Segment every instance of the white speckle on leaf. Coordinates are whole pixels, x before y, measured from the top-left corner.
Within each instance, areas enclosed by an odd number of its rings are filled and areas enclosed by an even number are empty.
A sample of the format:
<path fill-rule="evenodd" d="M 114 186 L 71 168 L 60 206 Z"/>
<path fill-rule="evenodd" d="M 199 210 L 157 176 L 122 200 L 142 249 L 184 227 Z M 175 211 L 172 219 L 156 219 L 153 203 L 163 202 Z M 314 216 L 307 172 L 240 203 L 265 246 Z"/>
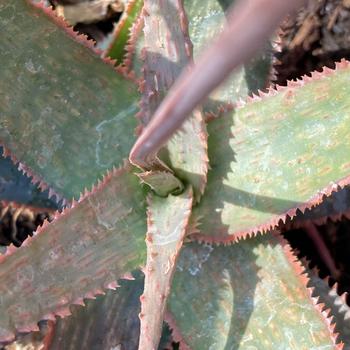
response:
<path fill-rule="evenodd" d="M 118 345 L 110 348 L 110 350 L 122 350 L 122 348 L 121 344 Z"/>
<path fill-rule="evenodd" d="M 211 245 L 205 245 L 198 247 L 194 250 L 189 248 L 183 252 L 187 255 L 185 258 L 179 260 L 177 267 L 180 271 L 187 270 L 192 276 L 196 276 L 200 271 L 204 263 L 207 262 L 211 254 L 214 249 Z"/>
<path fill-rule="evenodd" d="M 136 113 L 137 109 L 137 105 L 131 105 L 128 109 L 123 110 L 119 113 L 113 118 L 109 120 L 105 120 L 99 123 L 95 128 L 98 134 L 98 140 L 96 144 L 95 155 L 97 164 L 102 167 L 108 167 L 112 165 L 115 159 L 114 156 L 114 152 L 110 152 L 111 148 L 117 152 L 117 151 L 120 146 L 118 142 L 118 135 L 122 132 L 120 128 L 120 120 L 131 117 Z"/>
<path fill-rule="evenodd" d="M 25 62 L 25 67 L 30 73 L 35 74 L 39 73 L 42 70 L 42 66 L 40 65 L 35 65 L 31 59 L 29 59 L 29 60 Z"/>
<path fill-rule="evenodd" d="M 114 204 L 107 207 L 101 204 L 98 199 L 93 197 L 89 197 L 88 200 L 96 215 L 97 220 L 99 224 L 103 226 L 108 230 L 113 230 L 119 222 L 123 222 L 124 227 L 128 226 L 124 222 L 128 216 L 132 213 L 133 208 L 126 208 L 122 201 L 115 200 Z"/>

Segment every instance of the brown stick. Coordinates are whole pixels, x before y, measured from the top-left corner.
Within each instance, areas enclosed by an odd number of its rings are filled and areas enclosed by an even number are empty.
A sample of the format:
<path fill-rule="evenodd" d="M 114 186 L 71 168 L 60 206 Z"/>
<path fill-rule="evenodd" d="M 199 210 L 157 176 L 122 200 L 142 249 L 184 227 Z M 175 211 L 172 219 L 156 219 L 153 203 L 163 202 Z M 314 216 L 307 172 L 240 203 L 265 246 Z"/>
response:
<path fill-rule="evenodd" d="M 195 66 L 185 69 L 173 86 L 155 113 L 151 121 L 134 145 L 129 156 L 131 162 L 141 168 L 147 164 L 148 155 L 155 154 L 164 145 L 198 104 L 216 87 L 226 78 L 233 69 L 244 62 L 263 46 L 264 41 L 271 35 L 285 15 L 298 9 L 306 0 L 240 0 L 238 4 L 231 10 L 227 27 L 208 49 L 202 55 Z"/>

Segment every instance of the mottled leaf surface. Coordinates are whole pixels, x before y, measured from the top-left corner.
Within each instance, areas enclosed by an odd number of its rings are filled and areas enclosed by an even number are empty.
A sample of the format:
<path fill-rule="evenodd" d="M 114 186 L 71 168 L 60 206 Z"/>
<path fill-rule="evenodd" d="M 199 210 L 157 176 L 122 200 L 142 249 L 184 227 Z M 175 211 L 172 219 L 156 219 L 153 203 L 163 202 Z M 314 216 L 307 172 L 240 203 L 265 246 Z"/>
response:
<path fill-rule="evenodd" d="M 12 249 L 5 255 L 0 257 L 0 340 L 10 339 L 14 332 L 34 329 L 37 322 L 41 319 L 52 319 L 53 314 L 68 315 L 68 305 L 81 302 L 83 297 L 91 297 L 110 285 L 129 271 L 133 271 L 145 263 L 145 253 L 144 234 L 146 230 L 145 197 L 138 183 L 138 179 L 132 174 L 130 168 L 123 168 L 108 175 L 103 182 L 88 195 L 58 216 L 53 222 L 42 227 L 18 249 Z"/>
<path fill-rule="evenodd" d="M 335 348 L 327 323 L 320 311 L 316 309 L 310 296 L 310 292 L 306 287 L 307 278 L 299 275 L 303 270 L 299 264 L 291 262 L 293 258 L 288 247 L 283 246 L 280 239 L 271 234 L 245 240 L 231 246 L 214 247 L 192 243 L 183 247 L 178 263 L 169 300 L 168 307 L 175 321 L 173 325 L 182 336 L 182 341 L 194 350 L 208 349 L 223 350 L 240 348 L 245 349 L 331 349 Z"/>
<path fill-rule="evenodd" d="M 162 1 L 150 1 L 144 0 L 144 13 L 152 14 L 144 17 L 144 33 L 145 37 L 144 58 L 144 81 L 142 89 L 142 109 L 140 117 L 141 125 L 146 126 L 152 118 L 155 112 L 165 96 L 184 68 L 192 60 L 192 46 L 188 36 L 188 25 L 182 2 L 178 0 Z M 166 145 L 167 156 L 171 167 L 179 177 L 193 187 L 196 200 L 200 198 L 205 186 L 208 167 L 206 126 L 201 112 L 196 111 L 183 123 L 182 128 Z"/>
<path fill-rule="evenodd" d="M 147 247 L 147 261 L 145 271 L 145 285 L 143 294 L 141 298 L 141 311 L 140 316 L 141 324 L 141 328 L 139 350 L 146 350 L 158 348 L 166 305 L 174 272 L 176 267 L 176 261 L 180 252 L 185 234 L 187 225 L 191 211 L 193 199 L 193 194 L 191 188 L 180 195 L 176 196 L 169 195 L 167 198 L 162 198 L 152 195 L 149 199 L 148 214 L 147 218 L 148 228 L 146 239 Z"/>
<path fill-rule="evenodd" d="M 338 187 L 336 183 L 343 186 L 347 184 L 350 165 L 350 141 L 348 137 L 350 121 L 350 100 L 348 90 L 348 82 L 350 78 L 350 69 L 347 62 L 339 64 L 337 70 L 314 74 L 314 78 L 308 78 L 306 83 L 291 83 L 277 93 L 272 91 L 269 97 L 253 101 L 221 118 L 209 123 L 209 154 L 211 169 L 208 176 L 208 183 L 204 197 L 194 212 L 196 217 L 200 218 L 200 226 L 201 236 L 210 240 L 229 240 L 252 231 L 264 231 L 277 224 L 280 219 L 285 220 L 287 214 L 293 216 L 297 208 L 304 209 L 320 203 L 324 194 L 329 194 Z"/>
<path fill-rule="evenodd" d="M 113 67 L 101 61 L 97 54 L 83 45 L 78 44 L 68 33 L 68 29 L 59 26 L 40 9 L 23 0 L 0 2 L 0 59 L 1 63 L 0 78 L 0 140 L 22 164 L 22 168 L 37 175 L 52 188 L 67 199 L 77 198 L 85 187 L 89 188 L 108 168 L 122 164 L 135 140 L 134 131 L 136 124 L 134 116 L 138 109 L 137 105 L 139 97 L 135 85 L 114 71 Z"/>

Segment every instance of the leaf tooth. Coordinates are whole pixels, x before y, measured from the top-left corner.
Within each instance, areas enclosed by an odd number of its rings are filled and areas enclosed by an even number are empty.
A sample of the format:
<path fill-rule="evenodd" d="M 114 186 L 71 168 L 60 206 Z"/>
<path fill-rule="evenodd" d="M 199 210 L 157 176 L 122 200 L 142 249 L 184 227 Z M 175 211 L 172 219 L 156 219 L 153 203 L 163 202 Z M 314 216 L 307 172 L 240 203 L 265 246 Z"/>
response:
<path fill-rule="evenodd" d="M 191 349 L 187 344 L 184 339 L 183 335 L 181 333 L 180 329 L 177 327 L 175 319 L 169 311 L 166 311 L 165 314 L 165 320 L 171 330 L 172 334 L 172 336 L 175 342 L 179 343 L 179 349 L 182 350 L 191 350 Z"/>
<path fill-rule="evenodd" d="M 350 64 L 347 60 L 341 58 L 341 61 L 336 63 L 335 68 L 333 69 L 327 67 L 323 67 L 322 71 L 312 71 L 311 76 L 305 75 L 301 79 L 288 81 L 286 86 L 277 85 L 272 87 L 268 88 L 268 93 L 263 96 L 257 96 L 255 95 L 247 97 L 246 101 L 240 101 L 236 104 L 237 108 L 241 108 L 248 103 L 253 103 L 272 96 L 279 92 L 285 91 L 291 89 L 296 89 L 300 87 L 313 81 L 323 79 L 329 75 L 333 75 L 339 70 L 348 68 Z"/>
<path fill-rule="evenodd" d="M 30 323 L 32 324 L 28 324 L 28 325 L 17 328 L 17 331 L 20 333 L 25 333 L 36 332 L 40 330 L 38 326 L 38 324 L 34 323 Z"/>
<path fill-rule="evenodd" d="M 99 54 L 98 50 L 95 47 L 95 43 L 93 40 L 89 40 L 87 36 L 76 31 L 74 31 L 73 27 L 68 24 L 64 19 L 63 17 L 58 16 L 51 6 L 45 6 L 44 2 L 42 2 L 34 3 L 28 0 L 27 1 L 28 3 L 33 6 L 41 10 L 42 11 L 49 17 L 69 35 L 75 40 L 81 44 L 82 44 L 93 51 L 97 54 Z"/>
<path fill-rule="evenodd" d="M 90 291 L 86 293 L 85 292 L 84 299 L 94 299 L 92 300 L 96 299 L 96 298 L 93 292 L 91 291 Z"/>
<path fill-rule="evenodd" d="M 111 282 L 105 283 L 104 288 L 106 289 L 115 290 L 119 287 L 121 286 L 116 282 L 118 281 L 113 281 Z"/>
<path fill-rule="evenodd" d="M 135 46 L 139 35 L 142 30 L 143 26 L 143 21 L 142 8 L 134 19 L 132 25 L 128 29 L 128 38 L 124 48 L 125 53 L 123 59 L 119 66 L 126 69 L 126 71 L 131 71 L 132 60 L 135 50 Z M 140 0 L 131 0 L 127 2 L 127 3 L 122 16 L 114 30 L 112 35 L 114 39 L 112 39 L 111 43 L 104 53 L 104 56 L 109 56 L 112 54 L 113 46 L 119 35 L 121 30 L 130 22 L 130 16 L 135 8 L 137 12 L 140 4 Z"/>
<path fill-rule="evenodd" d="M 129 272 L 128 272 L 122 276 L 121 279 L 130 280 L 132 281 L 135 280 L 135 279 L 131 273 Z"/>
<path fill-rule="evenodd" d="M 102 288 L 97 288 L 92 292 L 96 295 L 105 295 L 106 294 L 103 290 Z"/>
<path fill-rule="evenodd" d="M 91 291 L 85 293 L 83 297 L 79 297 L 72 300 L 72 296 L 68 295 L 66 297 L 62 297 L 57 303 L 58 308 L 43 315 L 45 316 L 40 315 L 40 319 L 55 320 L 55 315 L 58 315 L 62 317 L 66 316 L 70 313 L 69 308 L 69 304 L 77 304 L 81 305 L 84 301 L 82 298 L 95 299 L 95 295 L 105 294 L 103 290 L 108 288 L 113 289 L 119 286 L 116 282 L 110 281 L 112 282 L 107 282 L 100 287 L 97 287 Z M 21 248 L 16 248 L 13 244 L 7 247 L 5 253 L 0 256 L 0 264 L 4 262 L 11 255 L 15 254 L 19 249 L 23 250 L 30 246 L 37 236 L 46 232 L 46 228 L 50 225 L 61 219 L 62 217 L 66 215 L 78 205 L 78 202 L 73 202 L 72 208 L 64 208 L 61 212 L 57 211 L 55 213 L 55 217 L 52 223 L 50 223 L 45 219 L 42 225 L 37 228 L 32 237 L 30 237 L 22 244 Z M 10 333 L 0 334 L 0 340 L 5 341 L 10 338 L 13 339 L 15 334 L 18 329 L 16 328 Z M 127 170 L 128 162 L 124 165 L 127 166 L 116 169 L 114 169 L 109 173 L 118 176 L 119 172 Z M 111 180 L 109 176 L 105 176 L 99 187 L 95 187 L 95 189 L 100 189 L 107 184 L 107 182 Z M 125 273 L 121 278 L 132 280 L 135 278 L 129 273 Z M 33 323 L 28 324 L 30 325 L 20 326 L 23 331 L 24 327 L 28 327 L 33 328 Z M 91 195 L 91 192 L 86 195 Z M 99 271 L 95 274 L 98 275 Z"/>
<path fill-rule="evenodd" d="M 72 304 L 81 306 L 85 306 L 85 303 L 83 298 L 82 297 L 78 297 L 78 298 L 74 300 Z"/>
<path fill-rule="evenodd" d="M 323 319 L 326 324 L 331 338 L 333 342 L 336 349 L 342 349 L 343 346 L 341 342 L 338 341 L 338 333 L 334 332 L 335 327 L 335 323 L 333 323 L 333 317 L 331 314 L 331 309 L 326 308 L 325 303 L 321 302 L 319 297 L 314 296 L 315 287 L 311 286 L 311 282 L 307 268 L 302 263 L 297 257 L 295 253 L 285 239 L 277 233 L 277 237 L 280 241 L 283 247 L 284 252 L 287 259 L 293 267 L 300 280 L 308 290 L 310 298 L 313 302 L 315 308 L 323 317 Z"/>
<path fill-rule="evenodd" d="M 62 318 L 66 317 L 71 315 L 71 311 L 70 311 L 69 307 L 64 307 L 62 308 L 61 308 L 55 311 L 55 314 L 61 317 Z"/>
<path fill-rule="evenodd" d="M 93 39 L 89 39 L 87 35 L 79 33 L 79 32 L 74 30 L 73 26 L 68 24 L 63 17 L 57 15 L 57 13 L 53 10 L 51 6 L 47 6 L 42 2 L 36 3 L 26 0 L 29 4 L 39 9 L 45 13 L 53 22 L 64 30 L 71 38 L 89 49 L 102 59 L 105 63 L 113 67 L 114 71 L 128 79 L 135 82 L 133 75 L 127 70 L 123 67 L 115 67 L 116 61 L 108 57 L 102 57 L 103 51 L 96 47 L 96 43 Z"/>
<path fill-rule="evenodd" d="M 55 200 L 58 204 L 61 201 L 66 201 L 64 197 L 61 195 L 51 186 L 44 181 L 43 178 L 35 174 L 32 169 L 22 162 L 19 161 L 15 155 L 11 152 L 10 148 L 6 147 L 0 139 L 0 145 L 3 149 L 3 157 L 9 157 L 13 164 L 17 166 L 18 170 L 24 174 L 24 175 L 30 179 L 31 183 L 35 185 L 39 188 L 42 193 L 48 189 L 49 189 L 49 198 L 56 196 Z"/>
<path fill-rule="evenodd" d="M 346 185 L 350 184 L 350 176 L 347 176 L 335 182 L 331 182 L 324 189 L 319 191 L 307 202 L 299 204 L 297 207 L 289 209 L 283 214 L 278 215 L 272 218 L 267 222 L 247 230 L 237 232 L 234 234 L 229 234 L 226 236 L 205 235 L 201 234 L 200 229 L 198 233 L 192 234 L 190 238 L 195 241 L 223 244 L 223 243 L 232 241 L 233 242 L 237 242 L 240 238 L 244 238 L 249 237 L 250 234 L 265 233 L 270 231 L 274 229 L 278 226 L 279 222 L 286 223 L 288 218 L 288 217 L 292 218 L 296 216 L 298 209 L 301 213 L 305 213 L 306 209 L 311 209 L 317 205 L 321 204 L 325 197 L 329 197 L 334 193 L 345 187 Z"/>
<path fill-rule="evenodd" d="M 101 59 L 106 63 L 114 67 L 116 66 L 117 60 L 112 58 L 108 56 L 104 57 Z"/>

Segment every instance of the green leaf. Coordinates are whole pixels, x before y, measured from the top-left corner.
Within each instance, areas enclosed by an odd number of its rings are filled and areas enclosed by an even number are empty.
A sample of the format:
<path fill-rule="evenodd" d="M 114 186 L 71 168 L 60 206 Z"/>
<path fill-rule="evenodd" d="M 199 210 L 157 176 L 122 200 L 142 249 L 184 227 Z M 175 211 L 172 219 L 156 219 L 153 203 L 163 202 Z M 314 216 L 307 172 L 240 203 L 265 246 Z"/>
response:
<path fill-rule="evenodd" d="M 171 282 L 175 271 L 176 261 L 181 249 L 191 211 L 193 199 L 192 189 L 188 188 L 185 192 L 178 196 L 174 196 L 170 195 L 166 198 L 162 198 L 152 195 L 149 199 L 147 223 L 148 221 L 148 229 L 146 237 L 147 249 L 147 261 L 145 271 L 145 283 L 144 292 L 141 298 L 141 312 L 140 314 L 141 326 L 139 350 L 146 350 L 158 348 L 160 338 L 167 299 L 170 291 Z"/>
<path fill-rule="evenodd" d="M 350 141 L 348 137 L 350 121 L 350 102 L 347 82 L 350 77 L 350 65 L 344 61 L 335 71 L 328 70 L 324 73 L 316 73 L 311 78 L 279 88 L 279 92 L 271 91 L 269 96 L 261 99 L 257 98 L 243 107 L 226 114 L 223 118 L 216 119 L 208 125 L 209 135 L 209 155 L 211 170 L 208 175 L 208 184 L 201 203 L 194 209 L 194 220 L 200 221 L 198 238 L 211 241 L 220 240 L 232 240 L 250 232 L 265 231 L 278 224 L 279 220 L 285 220 L 287 215 L 294 216 L 298 207 L 302 211 L 321 202 L 324 195 L 329 195 L 334 190 L 347 184 L 350 164 Z"/>
<path fill-rule="evenodd" d="M 164 197 L 171 193 L 175 194 L 176 193 L 180 193 L 184 190 L 183 184 L 179 181 L 177 177 L 172 174 L 172 173 L 164 171 L 149 171 L 151 172 L 137 173 L 135 174 L 140 178 L 141 182 L 146 184 L 150 186 L 159 196 Z"/>
<path fill-rule="evenodd" d="M 128 0 L 127 4 L 122 16 L 118 22 L 115 29 L 113 33 L 113 38 L 109 46 L 105 52 L 104 55 L 112 58 L 117 60 L 117 64 L 122 63 L 125 56 L 127 52 L 127 48 L 129 36 L 135 22 L 139 16 L 143 5 L 143 0 Z"/>
<path fill-rule="evenodd" d="M 301 274 L 303 270 L 299 264 L 294 262 L 295 258 L 282 240 L 273 234 L 269 234 L 241 241 L 237 244 L 226 247 L 222 246 L 216 247 L 194 243 L 188 244 L 182 249 L 173 283 L 173 287 L 168 306 L 173 318 L 170 322 L 177 332 L 177 338 L 189 346 L 192 350 L 213 349 L 296 349 L 335 349 L 333 336 L 322 313 L 316 308 L 310 296 L 311 291 L 306 288 L 307 278 Z"/>
<path fill-rule="evenodd" d="M 80 304 L 84 298 L 90 298 L 99 293 L 127 273 L 136 269 L 145 263 L 144 233 L 146 229 L 145 198 L 136 178 L 131 172 L 130 166 L 108 174 L 103 183 L 82 198 L 78 203 L 73 203 L 72 209 L 65 209 L 53 222 L 44 224 L 36 233 L 33 238 L 27 239 L 19 249 L 10 248 L 5 256 L 0 256 L 0 340 L 10 340 L 16 331 L 29 331 L 36 328 L 36 323 L 42 319 L 53 319 L 54 313 L 63 316 L 69 314 L 69 306 L 75 303 Z"/>
<path fill-rule="evenodd" d="M 51 10 L 45 9 L 47 13 L 26 1 L 20 0 L 12 2 L 1 2 L 0 7 L 0 60 L 2 66 L 0 72 L 0 140 L 20 163 L 21 168 L 31 175 L 36 174 L 40 181 L 44 182 L 67 199 L 78 198 L 85 187 L 89 187 L 109 169 L 122 164 L 135 140 L 134 131 L 136 124 L 134 116 L 138 110 L 139 95 L 134 84 L 116 72 L 112 66 L 103 62 L 92 50 L 80 45 L 73 39 L 72 30 L 63 26 L 60 19 L 49 16 Z M 76 40 L 84 41 L 81 37 Z"/>

